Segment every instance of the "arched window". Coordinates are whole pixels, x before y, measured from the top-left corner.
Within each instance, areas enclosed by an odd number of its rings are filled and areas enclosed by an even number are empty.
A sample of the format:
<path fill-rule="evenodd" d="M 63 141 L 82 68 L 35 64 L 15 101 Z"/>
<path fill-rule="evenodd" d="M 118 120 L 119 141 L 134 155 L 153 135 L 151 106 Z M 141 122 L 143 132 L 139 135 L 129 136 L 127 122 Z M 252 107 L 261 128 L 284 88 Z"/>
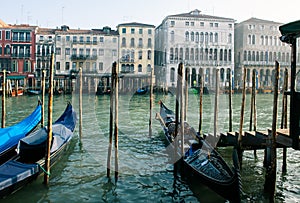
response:
<path fill-rule="evenodd" d="M 223 49 L 220 49 L 220 61 L 223 61 Z"/>
<path fill-rule="evenodd" d="M 248 51 L 248 59 L 246 60 L 251 61 L 251 51 Z"/>
<path fill-rule="evenodd" d="M 204 35 L 202 31 L 200 34 L 200 43 L 203 43 L 204 41 Z"/>
<path fill-rule="evenodd" d="M 190 60 L 194 60 L 194 50 L 195 49 L 191 48 L 190 53 Z"/>
<path fill-rule="evenodd" d="M 199 59 L 199 49 L 197 47 L 195 50 L 195 60 L 198 61 Z"/>
<path fill-rule="evenodd" d="M 195 41 L 198 42 L 199 42 L 199 34 L 200 33 L 196 32 L 195 37 Z"/>
<path fill-rule="evenodd" d="M 169 54 L 170 60 L 174 60 L 174 52 L 173 48 L 170 48 L 170 56 Z"/>
<path fill-rule="evenodd" d="M 194 32 L 191 32 L 191 41 L 195 41 L 194 34 Z"/>
<path fill-rule="evenodd" d="M 256 61 L 259 61 L 259 52 L 257 50 L 256 55 Z"/>
<path fill-rule="evenodd" d="M 215 33 L 215 41 L 213 42 L 218 43 L 218 33 Z"/>
<path fill-rule="evenodd" d="M 255 35 L 252 35 L 252 44 L 255 45 Z"/>
<path fill-rule="evenodd" d="M 204 52 L 202 47 L 200 50 L 200 61 L 203 61 L 204 57 Z"/>
<path fill-rule="evenodd" d="M 134 47 L 135 45 L 135 39 L 133 38 L 131 38 L 130 45 L 130 47 Z"/>
<path fill-rule="evenodd" d="M 256 57 L 255 52 L 255 51 L 252 51 L 252 61 L 255 61 L 255 55 Z"/>
<path fill-rule="evenodd" d="M 217 54 L 218 50 L 216 49 L 214 49 L 214 58 L 213 58 L 216 62 L 217 58 Z"/>
<path fill-rule="evenodd" d="M 231 62 L 232 60 L 232 52 L 230 48 L 229 50 L 228 57 L 228 61 Z"/>
<path fill-rule="evenodd" d="M 205 36 L 205 42 L 207 45 L 208 41 L 208 33 L 206 31 Z"/>
<path fill-rule="evenodd" d="M 231 44 L 232 42 L 232 36 L 231 32 L 228 36 L 228 43 Z"/>
<path fill-rule="evenodd" d="M 264 54 L 262 50 L 260 53 L 260 61 L 264 61 Z"/>
<path fill-rule="evenodd" d="M 189 60 L 189 48 L 186 48 L 185 53 L 185 60 Z"/>
<path fill-rule="evenodd" d="M 152 56 L 152 54 L 151 50 L 148 50 L 147 53 L 147 59 L 150 60 L 151 60 Z"/>
<path fill-rule="evenodd" d="M 189 32 L 187 30 L 185 33 L 185 41 L 189 41 Z"/>
<path fill-rule="evenodd" d="M 124 36 L 122 39 L 122 47 L 126 47 L 126 38 Z"/>
<path fill-rule="evenodd" d="M 6 45 L 5 48 L 4 54 L 8 55 L 11 54 L 11 49 L 9 45 Z"/>
<path fill-rule="evenodd" d="M 261 36 L 260 41 L 260 45 L 264 45 L 264 36 Z"/>
<path fill-rule="evenodd" d="M 247 51 L 244 51 L 244 61 L 247 61 Z"/>
<path fill-rule="evenodd" d="M 179 60 L 183 60 L 183 48 L 180 48 L 179 53 Z"/>
<path fill-rule="evenodd" d="M 248 35 L 248 44 L 251 44 L 251 35 Z"/>
<path fill-rule="evenodd" d="M 140 63 L 138 66 L 138 72 L 142 72 L 142 65 Z"/>
<path fill-rule="evenodd" d="M 224 61 L 227 61 L 227 56 L 228 58 L 227 53 L 227 49 L 225 49 L 224 52 Z"/>
<path fill-rule="evenodd" d="M 175 82 L 175 68 L 171 68 L 170 79 L 171 82 Z"/>
<path fill-rule="evenodd" d="M 142 48 L 143 46 L 143 39 L 141 38 L 139 38 L 138 45 L 139 48 Z"/>
<path fill-rule="evenodd" d="M 175 60 L 178 60 L 178 48 L 175 48 Z"/>
<path fill-rule="evenodd" d="M 173 42 L 175 40 L 174 31 L 171 31 L 170 36 L 171 41 Z"/>
<path fill-rule="evenodd" d="M 213 33 L 210 33 L 209 42 L 212 43 L 213 41 Z"/>
<path fill-rule="evenodd" d="M 148 64 L 147 67 L 147 72 L 151 72 L 151 68 L 152 69 L 150 64 Z"/>

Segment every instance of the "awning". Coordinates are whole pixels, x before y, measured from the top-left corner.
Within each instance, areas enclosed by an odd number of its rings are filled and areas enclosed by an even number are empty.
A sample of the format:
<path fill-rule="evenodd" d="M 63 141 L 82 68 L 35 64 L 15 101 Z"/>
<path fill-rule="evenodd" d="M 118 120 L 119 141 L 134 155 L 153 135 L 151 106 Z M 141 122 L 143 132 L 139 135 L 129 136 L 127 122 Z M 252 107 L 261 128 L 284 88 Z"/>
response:
<path fill-rule="evenodd" d="M 20 80 L 25 78 L 27 76 L 21 75 L 7 75 L 6 78 L 12 80 Z"/>
<path fill-rule="evenodd" d="M 284 42 L 288 43 L 292 43 L 292 40 L 298 37 L 300 37 L 300 20 L 292 22 L 283 25 L 279 27 L 279 29 L 282 35 L 280 38 L 281 41 Z"/>

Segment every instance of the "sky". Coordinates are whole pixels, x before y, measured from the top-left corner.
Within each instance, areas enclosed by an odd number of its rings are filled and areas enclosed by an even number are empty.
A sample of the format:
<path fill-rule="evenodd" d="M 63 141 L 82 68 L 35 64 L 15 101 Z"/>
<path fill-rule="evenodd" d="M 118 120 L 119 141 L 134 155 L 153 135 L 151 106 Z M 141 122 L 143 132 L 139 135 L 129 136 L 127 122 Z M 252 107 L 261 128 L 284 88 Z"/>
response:
<path fill-rule="evenodd" d="M 20 0 L 16 1 L 5 1 L 1 3 L 0 12 L 0 19 L 8 24 L 24 24 L 37 25 L 41 27 L 57 28 L 63 25 L 67 25 L 72 29 L 84 29 L 101 28 L 108 26 L 115 30 L 118 24 L 129 22 L 136 22 L 150 24 L 158 27 L 166 16 L 176 14 L 187 13 L 195 9 L 199 10 L 204 14 L 235 19 L 237 24 L 252 17 L 284 23 L 300 20 L 300 14 L 299 10 L 300 4 L 300 0 L 290 0 L 286 1 L 272 0 L 251 0 L 247 1 L 243 0 L 146 0 L 84 0 L 80 1 L 76 0 L 53 0 L 49 1 L 41 0 Z"/>

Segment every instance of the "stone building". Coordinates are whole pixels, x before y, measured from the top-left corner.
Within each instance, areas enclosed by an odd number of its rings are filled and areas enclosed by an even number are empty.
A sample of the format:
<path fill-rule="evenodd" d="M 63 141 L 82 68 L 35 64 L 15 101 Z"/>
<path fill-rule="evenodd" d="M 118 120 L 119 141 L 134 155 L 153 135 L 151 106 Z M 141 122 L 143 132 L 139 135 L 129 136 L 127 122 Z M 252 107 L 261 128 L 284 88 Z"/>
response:
<path fill-rule="evenodd" d="M 199 86 L 199 76 L 201 69 L 203 70 L 205 82 L 205 86 L 210 87 L 214 84 L 215 79 L 213 74 L 215 69 L 220 69 L 220 77 L 221 85 L 225 86 L 229 79 L 230 72 L 234 71 L 233 53 L 234 51 L 234 19 L 207 15 L 203 14 L 197 9 L 187 13 L 166 16 L 160 25 L 156 29 L 156 40 L 155 45 L 156 55 L 155 64 L 156 68 L 155 72 L 157 85 L 171 87 L 176 86 L 178 65 L 181 61 L 188 70 L 189 70 L 188 81 L 189 86 Z"/>
<path fill-rule="evenodd" d="M 235 84 L 236 88 L 240 88 L 242 85 L 242 78 L 244 67 L 247 72 L 246 83 L 247 88 L 252 86 L 252 79 L 253 69 L 256 73 L 256 87 L 261 89 L 268 90 L 272 90 L 275 68 L 275 59 L 279 62 L 281 70 L 280 73 L 280 87 L 283 83 L 283 79 L 284 67 L 289 69 L 291 62 L 291 50 L 289 45 L 281 42 L 279 38 L 281 35 L 278 27 L 283 24 L 282 23 L 254 18 L 251 18 L 235 25 L 235 36 L 234 40 L 235 46 L 235 77 L 236 79 Z M 300 65 L 300 54 L 298 54 L 297 61 L 297 65 Z"/>
<path fill-rule="evenodd" d="M 133 22 L 131 23 L 127 23 L 119 24 L 117 27 L 120 39 L 119 52 L 120 59 L 119 60 L 119 71 L 123 76 L 121 83 L 121 89 L 125 88 L 124 91 L 134 90 L 140 87 L 147 86 L 150 84 L 151 71 L 154 67 L 154 51 L 155 31 L 155 27 L 156 26 L 152 25 Z"/>

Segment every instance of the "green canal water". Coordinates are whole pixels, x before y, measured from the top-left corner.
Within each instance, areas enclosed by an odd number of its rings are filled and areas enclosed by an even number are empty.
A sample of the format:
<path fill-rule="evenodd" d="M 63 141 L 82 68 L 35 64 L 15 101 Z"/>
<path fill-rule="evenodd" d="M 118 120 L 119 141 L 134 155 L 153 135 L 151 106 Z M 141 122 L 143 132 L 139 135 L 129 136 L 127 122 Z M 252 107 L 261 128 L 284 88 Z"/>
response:
<path fill-rule="evenodd" d="M 180 180 L 174 180 L 173 171 L 173 165 L 169 161 L 162 130 L 158 121 L 153 118 L 153 135 L 149 136 L 148 130 L 149 116 L 149 95 L 120 95 L 119 100 L 119 181 L 115 183 L 113 177 L 110 181 L 106 176 L 106 167 L 109 129 L 109 96 L 83 95 L 83 131 L 81 143 L 78 134 L 79 125 L 77 125 L 76 132 L 69 149 L 59 162 L 52 168 L 49 187 L 43 186 L 41 177 L 21 190 L 0 201 L 1 202 L 129 202 L 145 202 L 228 202 L 204 186 L 195 183 L 189 184 Z M 276 202 L 300 202 L 300 152 L 288 148 L 287 167 L 287 174 L 282 174 L 282 152 L 280 148 L 277 152 L 278 159 L 277 166 Z M 256 160 L 252 151 L 245 151 L 243 159 L 243 169 L 241 173 L 243 186 L 243 202 L 268 202 L 263 193 L 264 176 L 263 159 L 264 152 L 260 149 Z M 22 119 L 32 111 L 37 104 L 38 96 L 22 96 L 7 99 L 6 106 L 6 126 L 11 125 Z M 257 95 L 257 130 L 264 130 L 271 127 L 273 95 Z M 203 132 L 213 132 L 214 104 L 214 95 L 204 95 Z M 75 109 L 79 112 L 78 94 L 72 95 L 62 95 L 54 98 L 53 107 L 53 118 L 57 119 L 70 100 Z M 228 131 L 228 95 L 220 95 L 218 123 L 218 132 Z M 187 121 L 198 130 L 198 96 L 190 92 L 189 99 Z M 233 95 L 233 130 L 238 132 L 241 104 L 241 95 Z M 159 110 L 158 100 L 162 100 L 172 109 L 175 105 L 175 95 L 154 95 L 153 117 Z M 244 130 L 249 130 L 250 96 L 247 94 Z M 220 152 L 231 166 L 231 158 L 232 148 L 218 148 Z M 280 106 L 278 116 L 280 124 Z"/>

